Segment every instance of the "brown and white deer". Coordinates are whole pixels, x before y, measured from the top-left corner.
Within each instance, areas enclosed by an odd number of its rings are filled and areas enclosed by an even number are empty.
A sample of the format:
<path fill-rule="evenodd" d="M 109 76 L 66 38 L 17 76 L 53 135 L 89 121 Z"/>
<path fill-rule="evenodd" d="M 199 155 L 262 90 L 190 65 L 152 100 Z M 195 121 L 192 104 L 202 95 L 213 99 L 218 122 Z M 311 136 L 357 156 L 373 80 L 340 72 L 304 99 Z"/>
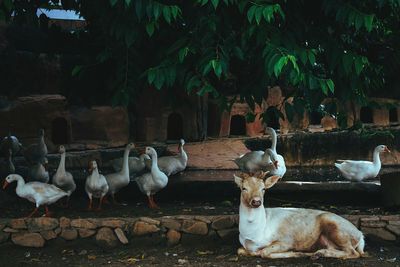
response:
<path fill-rule="evenodd" d="M 351 223 L 347 220 L 335 214 L 326 211 L 298 208 L 264 208 L 263 202 L 265 190 L 273 186 L 280 178 L 279 176 L 272 176 L 265 179 L 267 173 L 262 172 L 255 175 L 242 174 L 238 176 L 234 175 L 235 183 L 241 188 L 241 199 L 239 213 L 239 240 L 243 247 L 238 249 L 238 255 L 255 256 L 260 256 L 264 258 L 280 258 L 303 257 L 309 256 L 314 257 L 330 257 L 346 259 L 351 258 L 358 258 L 364 254 L 364 246 L 365 244 L 363 234 Z"/>

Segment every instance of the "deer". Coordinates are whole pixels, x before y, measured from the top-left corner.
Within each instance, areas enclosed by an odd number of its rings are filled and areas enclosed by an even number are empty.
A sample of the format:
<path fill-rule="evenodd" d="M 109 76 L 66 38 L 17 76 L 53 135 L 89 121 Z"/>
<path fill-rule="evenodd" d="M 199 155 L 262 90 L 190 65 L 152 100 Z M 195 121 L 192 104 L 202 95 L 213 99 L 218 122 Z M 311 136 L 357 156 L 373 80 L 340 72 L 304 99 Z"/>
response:
<path fill-rule="evenodd" d="M 241 191 L 239 213 L 239 240 L 242 246 L 237 252 L 239 256 L 259 256 L 263 258 L 287 258 L 310 257 L 314 259 L 322 257 L 327 257 L 345 259 L 358 258 L 363 256 L 365 243 L 363 234 L 351 222 L 340 216 L 330 212 L 319 210 L 300 208 L 263 208 L 265 191 L 275 185 L 281 177 L 273 176 L 266 178 L 268 172 L 260 172 L 253 175 L 245 173 L 234 175 L 234 180 Z"/>

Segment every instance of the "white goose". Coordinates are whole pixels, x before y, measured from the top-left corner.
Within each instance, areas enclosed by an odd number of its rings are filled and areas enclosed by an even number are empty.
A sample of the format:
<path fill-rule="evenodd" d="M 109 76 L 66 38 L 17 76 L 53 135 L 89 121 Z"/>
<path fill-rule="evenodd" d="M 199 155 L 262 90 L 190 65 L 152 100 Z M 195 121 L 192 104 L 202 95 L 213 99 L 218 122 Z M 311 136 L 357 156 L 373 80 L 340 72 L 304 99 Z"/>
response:
<path fill-rule="evenodd" d="M 266 168 L 272 176 L 273 175 L 283 177 L 286 172 L 285 160 L 284 159 L 281 155 L 277 154 L 273 149 L 267 149 L 265 153 L 269 155 L 270 156 L 271 164 Z"/>
<path fill-rule="evenodd" d="M 269 170 L 273 170 L 274 168 L 273 163 L 270 158 L 270 155 L 264 151 L 252 151 L 245 154 L 233 160 L 240 169 L 241 171 L 248 172 L 254 172 L 258 171 L 262 169 Z M 272 142 L 270 150 L 276 153 L 277 136 L 275 130 L 272 128 L 268 127 L 264 130 L 271 135 Z"/>
<path fill-rule="evenodd" d="M 373 162 L 369 161 L 342 160 L 336 160 L 343 163 L 335 163 L 335 165 L 346 179 L 359 182 L 365 179 L 371 178 L 375 178 L 378 174 L 381 168 L 381 163 L 379 154 L 382 152 L 390 152 L 386 145 L 379 145 L 374 149 L 373 156 Z"/>
<path fill-rule="evenodd" d="M 66 202 L 66 206 L 68 206 L 69 199 L 71 194 L 75 191 L 76 187 L 73 177 L 71 173 L 66 171 L 65 166 L 66 151 L 64 146 L 60 146 L 59 149 L 59 153 L 61 154 L 60 159 L 59 165 L 56 172 L 53 176 L 52 178 L 52 182 L 53 184 L 68 193 L 68 197 Z"/>
<path fill-rule="evenodd" d="M 153 196 L 167 185 L 168 181 L 168 176 L 159 169 L 158 165 L 157 154 L 154 148 L 150 147 L 146 147 L 146 154 L 150 156 L 152 160 L 151 172 L 143 174 L 135 179 L 141 192 L 145 194 L 148 198 L 149 207 L 152 208 L 158 208 L 158 207 L 154 200 Z"/>
<path fill-rule="evenodd" d="M 45 205 L 46 216 L 50 216 L 50 214 L 47 205 L 53 204 L 60 199 L 68 195 L 67 193 L 55 186 L 45 183 L 37 182 L 33 182 L 25 183 L 24 179 L 19 175 L 15 174 L 11 174 L 6 177 L 3 186 L 4 190 L 11 182 L 17 181 L 16 193 L 19 197 L 24 198 L 35 204 L 36 206 L 33 212 L 27 216 L 29 217 L 33 216 L 38 210 L 40 206 Z"/>
<path fill-rule="evenodd" d="M 168 156 L 160 157 L 158 160 L 158 168 L 168 176 L 170 176 L 178 173 L 181 172 L 186 169 L 188 158 L 187 154 L 184 149 L 185 141 L 181 138 L 178 147 L 179 154 L 175 156 Z M 146 160 L 146 167 L 151 170 L 151 160 Z"/>
<path fill-rule="evenodd" d="M 129 157 L 128 160 L 129 171 L 130 175 L 140 173 L 144 170 L 146 166 L 145 164 L 145 160 L 150 160 L 150 157 L 146 154 L 142 154 L 138 157 Z M 124 164 L 124 159 L 122 158 L 119 158 L 112 160 L 112 165 L 113 169 L 117 172 L 122 170 L 123 162 Z"/>
<path fill-rule="evenodd" d="M 106 179 L 109 186 L 109 190 L 108 192 L 111 196 L 113 200 L 114 204 L 116 204 L 115 195 L 119 190 L 128 185 L 130 181 L 130 177 L 129 173 L 130 173 L 128 161 L 129 154 L 131 149 L 132 149 L 136 146 L 132 143 L 129 143 L 124 150 L 123 163 L 122 169 L 119 172 L 106 175 L 105 176 Z"/>
<path fill-rule="evenodd" d="M 89 199 L 89 204 L 87 209 L 92 210 L 93 198 L 98 198 L 99 200 L 99 204 L 97 210 L 101 210 L 102 202 L 103 204 L 103 199 L 108 192 L 109 188 L 107 181 L 105 177 L 99 173 L 98 167 L 96 161 L 91 161 L 89 164 L 89 171 L 90 175 L 86 178 L 85 189 Z"/>

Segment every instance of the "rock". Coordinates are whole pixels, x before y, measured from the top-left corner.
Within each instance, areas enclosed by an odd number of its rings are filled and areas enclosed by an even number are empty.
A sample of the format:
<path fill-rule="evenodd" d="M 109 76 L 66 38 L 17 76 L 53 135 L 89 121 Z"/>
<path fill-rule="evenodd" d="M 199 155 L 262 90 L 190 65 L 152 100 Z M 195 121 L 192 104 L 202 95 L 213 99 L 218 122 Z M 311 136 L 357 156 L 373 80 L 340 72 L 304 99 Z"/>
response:
<path fill-rule="evenodd" d="M 77 239 L 78 235 L 78 233 L 76 229 L 70 228 L 63 228 L 61 232 L 60 236 L 66 240 L 73 240 Z"/>
<path fill-rule="evenodd" d="M 388 224 L 384 221 L 379 221 L 375 220 L 365 221 L 361 220 L 361 227 L 365 227 L 380 228 L 385 227 L 385 225 Z"/>
<path fill-rule="evenodd" d="M 393 225 L 387 225 L 386 227 L 389 231 L 393 233 L 399 237 L 400 237 L 400 224 L 399 226 Z"/>
<path fill-rule="evenodd" d="M 8 233 L 18 233 L 19 231 L 19 230 L 8 227 L 7 227 L 3 229 L 3 232 Z"/>
<path fill-rule="evenodd" d="M 98 231 L 95 238 L 98 245 L 104 248 L 111 248 L 116 247 L 119 243 L 117 238 L 114 233 L 112 229 L 107 227 L 103 227 L 98 230 Z"/>
<path fill-rule="evenodd" d="M 0 223 L 0 231 L 4 229 L 5 228 L 7 224 L 5 223 Z"/>
<path fill-rule="evenodd" d="M 168 218 L 162 218 L 161 221 L 161 225 L 166 228 L 176 230 L 180 230 L 181 226 L 181 223 L 178 221 L 174 219 Z"/>
<path fill-rule="evenodd" d="M 183 223 L 182 227 L 182 231 L 186 232 L 187 233 L 199 235 L 207 235 L 208 231 L 208 228 L 206 223 L 198 221 L 186 220 Z"/>
<path fill-rule="evenodd" d="M 361 227 L 361 231 L 366 235 L 373 235 L 380 238 L 384 240 L 393 241 L 397 240 L 396 239 L 396 236 L 387 230 L 382 228 L 368 227 Z"/>
<path fill-rule="evenodd" d="M 87 229 L 83 228 L 82 229 L 78 229 L 79 235 L 82 238 L 87 238 L 92 236 L 96 234 L 96 230 L 91 229 Z"/>
<path fill-rule="evenodd" d="M 128 244 L 129 242 L 126 236 L 125 235 L 125 234 L 121 228 L 115 228 L 114 231 L 119 241 L 123 244 Z"/>
<path fill-rule="evenodd" d="M 158 232 L 160 230 L 157 226 L 153 224 L 149 224 L 145 222 L 141 221 L 137 221 L 134 225 L 132 230 L 132 234 L 138 236 L 154 233 Z"/>
<path fill-rule="evenodd" d="M 25 219 L 12 219 L 9 224 L 11 228 L 16 229 L 27 229 L 27 225 L 26 224 Z"/>
<path fill-rule="evenodd" d="M 211 216 L 205 217 L 207 216 L 195 216 L 194 219 L 199 221 L 204 222 L 208 224 L 210 224 L 212 222 L 210 218 L 212 218 Z"/>
<path fill-rule="evenodd" d="M 60 234 L 62 230 L 61 229 L 60 227 L 56 228 L 54 231 L 58 236 Z"/>
<path fill-rule="evenodd" d="M 235 223 L 233 218 L 230 216 L 222 216 L 215 218 L 211 225 L 212 228 L 216 230 L 228 229 L 233 227 Z"/>
<path fill-rule="evenodd" d="M 70 219 L 65 217 L 61 217 L 60 220 L 59 224 L 61 228 L 69 228 L 70 226 L 71 221 Z"/>
<path fill-rule="evenodd" d="M 104 227 L 117 228 L 125 228 L 126 224 L 126 222 L 122 220 L 118 219 L 102 219 L 104 220 L 100 220 L 100 226 Z"/>
<path fill-rule="evenodd" d="M 157 225 L 158 226 L 160 225 L 160 221 L 147 217 L 140 217 L 139 220 L 145 222 L 149 224 Z"/>
<path fill-rule="evenodd" d="M 57 238 L 57 234 L 52 230 L 46 230 L 48 231 L 44 231 L 40 232 L 41 236 L 46 240 L 49 240 Z"/>
<path fill-rule="evenodd" d="M 380 216 L 380 219 L 386 221 L 398 221 L 400 225 L 400 215 L 383 215 L 385 216 Z"/>
<path fill-rule="evenodd" d="M 96 229 L 97 228 L 97 224 L 90 220 L 86 219 L 75 219 L 71 221 L 71 227 L 78 228 L 92 229 Z"/>
<path fill-rule="evenodd" d="M 168 231 L 166 235 L 167 239 L 167 243 L 170 247 L 171 246 L 175 245 L 179 243 L 181 238 L 181 233 L 173 229 L 168 230 Z"/>
<path fill-rule="evenodd" d="M 2 232 L 0 232 L 0 244 L 6 242 L 9 238 L 10 237 L 10 233 Z"/>
<path fill-rule="evenodd" d="M 389 226 L 390 225 L 393 225 L 400 226 L 400 221 L 388 221 Z"/>
<path fill-rule="evenodd" d="M 37 247 L 35 248 L 43 247 L 45 243 L 45 241 L 42 236 L 38 233 L 13 233 L 11 237 L 12 242 L 17 245 L 27 247 Z"/>
<path fill-rule="evenodd" d="M 41 218 L 34 218 L 29 221 L 28 226 L 28 230 L 31 232 L 38 232 L 48 230 L 52 230 L 58 227 L 59 223 L 57 219 L 53 218 L 43 217 L 39 217 Z"/>

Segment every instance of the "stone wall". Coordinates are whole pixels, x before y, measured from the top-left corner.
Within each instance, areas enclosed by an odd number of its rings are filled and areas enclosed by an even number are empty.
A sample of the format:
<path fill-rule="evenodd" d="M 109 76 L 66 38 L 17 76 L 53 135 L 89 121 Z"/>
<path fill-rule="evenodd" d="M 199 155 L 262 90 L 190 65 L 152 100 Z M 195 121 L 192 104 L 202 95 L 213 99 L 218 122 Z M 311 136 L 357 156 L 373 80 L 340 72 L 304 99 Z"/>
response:
<path fill-rule="evenodd" d="M 48 241 L 58 238 L 66 240 L 87 239 L 93 240 L 101 247 L 109 248 L 132 242 L 138 242 L 146 238 L 158 243 L 163 242 L 168 245 L 213 241 L 237 242 L 238 234 L 238 215 L 204 216 L 177 215 L 179 216 L 166 216 L 158 218 L 141 217 L 137 218 L 107 218 L 71 219 L 64 217 L 58 219 L 53 218 L 5 219 L 0 219 L 0 243 L 11 242 L 16 245 L 28 247 L 43 247 Z M 372 235 L 390 241 L 400 241 L 400 215 L 371 216 L 367 215 L 342 215 L 359 228 L 366 235 Z"/>

